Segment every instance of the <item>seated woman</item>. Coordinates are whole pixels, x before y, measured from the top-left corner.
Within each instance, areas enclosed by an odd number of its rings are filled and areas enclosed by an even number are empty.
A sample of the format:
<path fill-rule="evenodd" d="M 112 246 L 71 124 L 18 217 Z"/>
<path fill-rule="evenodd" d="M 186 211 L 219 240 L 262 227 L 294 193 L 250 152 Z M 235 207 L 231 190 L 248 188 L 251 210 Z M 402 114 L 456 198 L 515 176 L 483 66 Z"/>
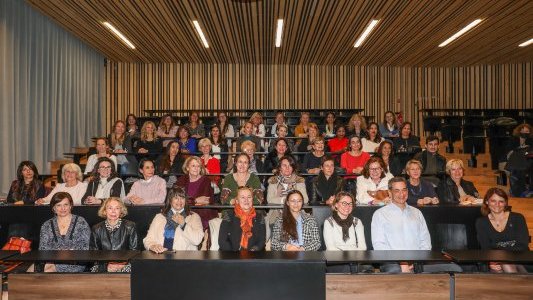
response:
<path fill-rule="evenodd" d="M 264 164 L 264 168 L 265 172 L 270 173 L 275 173 L 279 162 L 280 158 L 286 155 L 291 155 L 291 151 L 285 138 L 279 138 L 274 141 L 274 149 L 266 156 Z"/>
<path fill-rule="evenodd" d="M 52 198 L 53 195 L 59 192 L 66 192 L 70 194 L 73 200 L 73 205 L 80 205 L 82 204 L 81 200 L 87 189 L 87 183 L 83 181 L 83 176 L 80 167 L 76 164 L 72 163 L 68 163 L 63 166 L 61 172 L 61 177 L 64 183 L 57 184 L 48 196 L 39 199 L 34 203 L 39 205 L 48 204 Z"/>
<path fill-rule="evenodd" d="M 238 151 L 238 149 L 242 149 L 242 144 L 246 142 L 247 141 L 253 142 L 255 146 L 255 151 L 261 151 L 261 139 L 254 135 L 253 134 L 253 123 L 252 123 L 248 121 L 243 126 L 240 132 L 240 135 L 238 139 L 237 139 L 235 151 Z"/>
<path fill-rule="evenodd" d="M 278 132 L 278 130 L 279 126 L 283 125 L 284 126 L 288 129 L 287 125 L 286 118 L 283 111 L 277 111 L 275 117 L 275 123 L 271 126 L 270 135 L 270 136 L 275 137 L 279 137 Z M 288 135 L 288 130 L 287 133 Z"/>
<path fill-rule="evenodd" d="M 354 114 L 353 114 L 348 123 L 347 128 L 347 135 L 350 136 L 356 136 L 360 138 L 368 137 L 367 136 L 367 127 L 365 118 L 364 118 L 358 113 Z"/>
<path fill-rule="evenodd" d="M 387 172 L 387 168 L 383 160 L 378 157 L 371 157 L 366 163 L 362 172 L 362 176 L 357 177 L 357 199 L 358 203 L 368 205 L 382 205 L 390 202 L 388 183 L 392 176 Z"/>
<path fill-rule="evenodd" d="M 306 138 L 310 135 L 308 135 L 309 126 L 313 125 L 317 126 L 315 125 L 317 124 L 310 122 L 310 113 L 308 112 L 302 112 L 301 115 L 300 119 L 300 123 L 295 127 L 294 135 L 297 137 Z"/>
<path fill-rule="evenodd" d="M 312 150 L 312 146 L 315 139 L 321 137 L 320 134 L 319 129 L 317 125 L 311 122 L 308 126 L 307 138 L 306 138 L 299 140 L 299 142 L 296 146 L 296 150 L 299 152 L 307 152 L 311 150 Z"/>
<path fill-rule="evenodd" d="M 181 153 L 186 155 L 189 154 L 195 154 L 197 151 L 197 141 L 195 138 L 191 138 L 190 133 L 190 129 L 186 126 L 180 126 L 178 130 L 178 140 L 180 151 Z"/>
<path fill-rule="evenodd" d="M 326 116 L 325 125 L 323 135 L 324 138 L 329 139 L 335 137 L 336 133 L 336 117 L 334 113 L 335 112 L 328 112 Z"/>
<path fill-rule="evenodd" d="M 297 190 L 291 190 L 287 195 L 287 201 L 284 202 L 282 216 L 278 217 L 274 223 L 272 235 L 272 251 L 315 251 L 319 250 L 321 245 L 318 225 L 314 217 L 305 213 L 302 209 L 304 202 L 304 194 Z"/>
<path fill-rule="evenodd" d="M 155 130 L 156 130 L 155 125 L 152 121 L 146 121 L 143 125 L 141 131 L 141 136 L 139 140 L 136 145 L 136 153 L 143 154 L 152 159 L 156 159 L 160 155 L 163 153 L 163 146 L 161 140 L 157 136 Z"/>
<path fill-rule="evenodd" d="M 398 176 L 402 173 L 403 169 L 403 165 L 402 167 L 400 161 L 393 153 L 393 144 L 388 140 L 384 140 L 380 145 L 375 156 L 382 158 L 388 168 L 388 173 L 390 173 L 391 177 Z"/>
<path fill-rule="evenodd" d="M 228 163 L 228 154 L 220 154 L 220 152 L 230 152 L 228 147 L 227 142 L 223 135 L 221 135 L 221 129 L 218 125 L 214 125 L 211 127 L 209 140 L 211 143 L 211 149 L 213 156 L 220 161 L 220 168 L 221 172 L 226 172 Z"/>
<path fill-rule="evenodd" d="M 396 115 L 391 111 L 387 111 L 384 115 L 384 121 L 379 126 L 379 130 L 381 134 L 381 136 L 387 139 L 389 139 L 394 138 L 399 136 L 399 130 L 396 118 Z"/>
<path fill-rule="evenodd" d="M 340 153 L 344 151 L 348 148 L 348 144 L 349 142 L 347 137 L 346 136 L 346 128 L 344 125 L 340 125 L 336 127 L 335 132 L 336 134 L 334 138 L 331 138 L 328 142 L 329 151 L 333 153 L 339 153 L 336 155 L 340 155 Z"/>
<path fill-rule="evenodd" d="M 91 175 L 92 179 L 88 184 L 87 189 L 82 199 L 82 204 L 89 205 L 101 205 L 106 198 L 113 197 L 117 197 L 124 200 L 125 194 L 124 186 L 123 182 L 115 170 L 113 162 L 108 158 L 102 157 L 104 158 L 99 158 Z"/>
<path fill-rule="evenodd" d="M 135 115 L 133 114 L 128 114 L 126 120 L 126 134 L 133 140 L 138 140 L 140 137 L 140 129 L 137 125 L 137 119 Z"/>
<path fill-rule="evenodd" d="M 175 187 L 182 187 L 186 194 L 188 203 L 190 205 L 210 205 L 214 204 L 214 192 L 209 178 L 205 176 L 206 172 L 205 168 L 200 158 L 193 156 L 189 156 L 184 163 L 183 168 L 184 175 L 178 178 L 174 186 Z M 202 223 L 204 230 L 208 228 L 208 221 L 218 216 L 218 211 L 211 209 L 199 209 L 194 211 L 201 217 Z"/>
<path fill-rule="evenodd" d="M 407 203 L 412 206 L 419 205 L 438 204 L 439 200 L 437 197 L 436 191 L 431 182 L 421 177 L 422 171 L 422 163 L 419 161 L 414 159 L 407 162 L 405 169 L 409 178 L 407 182 L 408 196 Z"/>
<path fill-rule="evenodd" d="M 334 159 L 330 156 L 326 156 L 322 158 L 319 176 L 313 178 L 312 183 L 312 187 L 310 201 L 310 205 L 316 205 L 323 204 L 332 205 L 335 198 L 335 195 L 343 190 L 345 186 L 345 182 L 343 178 L 337 175 L 335 171 Z"/>
<path fill-rule="evenodd" d="M 378 128 L 378 124 L 374 122 L 372 122 L 368 125 L 367 132 L 367 137 L 362 138 L 361 143 L 362 141 L 362 147 L 363 145 L 362 151 L 369 153 L 375 153 L 379 147 L 382 141 L 383 143 L 384 139 L 385 138 L 382 138 Z"/>
<path fill-rule="evenodd" d="M 55 216 L 51 219 L 44 222 L 40 230 L 40 237 L 39 250 L 88 250 L 91 233 L 90 227 L 84 218 L 80 216 L 74 215 L 71 212 L 73 205 L 72 197 L 67 192 L 59 192 L 54 195 L 50 202 L 50 206 Z M 85 265 L 52 264 L 48 263 L 44 267 L 44 272 L 84 272 Z"/>
<path fill-rule="evenodd" d="M 485 195 L 481 209 L 481 214 L 484 215 L 476 220 L 476 224 L 477 238 L 482 250 L 496 250 L 525 251 L 529 251 L 529 234 L 527 225 L 524 216 L 518 213 L 511 212 L 508 203 L 508 196 L 504 191 L 498 188 L 490 188 Z M 512 264 L 497 262 L 491 262 L 489 265 L 490 271 L 496 273 L 527 273 L 523 265 Z"/>
<path fill-rule="evenodd" d="M 404 122 L 400 127 L 399 131 L 400 133 L 399 137 L 393 139 L 393 148 L 396 153 L 414 153 L 420 151 L 420 138 L 417 136 L 412 134 L 412 126 L 410 122 Z"/>
<path fill-rule="evenodd" d="M 186 199 L 187 197 L 185 190 L 181 187 L 174 187 L 168 193 L 166 198 L 164 207 L 160 213 L 156 215 L 151 223 L 146 236 L 143 240 L 144 248 L 157 253 L 162 253 L 168 250 L 180 251 L 181 250 L 197 250 L 203 239 L 204 233 L 200 216 L 190 210 Z"/>
<path fill-rule="evenodd" d="M 312 145 L 312 151 L 308 152 L 304 157 L 302 166 L 301 167 L 302 171 L 309 174 L 319 174 L 322 161 L 325 154 L 324 147 L 325 149 L 325 140 L 321 137 L 317 137 L 314 141 Z"/>
<path fill-rule="evenodd" d="M 134 155 L 126 155 L 129 153 L 133 153 L 132 142 L 132 137 L 126 133 L 126 125 L 121 119 L 115 122 L 113 128 L 113 132 L 108 135 L 108 143 L 111 147 L 112 152 L 117 156 L 117 162 L 120 166 L 120 173 L 124 175 L 127 174 L 136 174 L 137 161 Z"/>
<path fill-rule="evenodd" d="M 352 215 L 356 202 L 351 193 L 342 191 L 334 195 L 332 206 L 333 211 L 332 215 L 325 220 L 324 223 L 323 233 L 326 250 L 331 251 L 367 250 L 363 224 L 361 220 Z"/>
<path fill-rule="evenodd" d="M 473 183 L 463 179 L 464 173 L 464 165 L 461 159 L 451 159 L 446 164 L 446 172 L 448 176 L 445 180 L 441 180 L 437 188 L 438 197 L 442 203 L 462 204 L 463 205 L 478 203 L 479 194 Z"/>
<path fill-rule="evenodd" d="M 88 157 L 87 163 L 85 169 L 84 174 L 90 174 L 93 170 L 98 158 L 102 157 L 106 157 L 110 159 L 114 162 L 116 168 L 118 167 L 117 162 L 117 158 L 116 156 L 111 154 L 109 150 L 109 146 L 106 138 L 97 138 L 95 142 L 96 154 L 93 154 Z"/>
<path fill-rule="evenodd" d="M 180 149 L 180 144 L 176 141 L 171 141 L 167 146 L 164 154 L 159 157 L 156 162 L 157 169 L 157 173 L 159 176 L 168 175 L 176 175 L 182 173 L 183 160 L 180 154 L 179 155 Z"/>
<path fill-rule="evenodd" d="M 297 165 L 295 159 L 291 156 L 285 156 L 280 159 L 276 174 L 268 179 L 267 202 L 273 204 L 283 204 L 289 191 L 294 190 L 300 191 L 304 198 L 304 203 L 307 204 L 308 200 L 304 179 L 297 175 Z"/>
<path fill-rule="evenodd" d="M 265 137 L 266 135 L 266 129 L 264 124 L 263 123 L 263 119 L 262 115 L 258 112 L 254 112 L 250 118 L 249 120 L 253 125 L 253 132 L 252 134 L 260 138 Z"/>
<path fill-rule="evenodd" d="M 155 174 L 155 169 L 154 162 L 148 158 L 143 158 L 139 164 L 139 171 L 143 178 L 134 182 L 129 192 L 126 197 L 126 200 L 133 205 L 152 205 L 163 204 L 166 196 L 166 183 L 164 179 Z"/>
<path fill-rule="evenodd" d="M 241 148 L 240 148 L 243 153 L 247 154 L 250 160 L 249 168 L 249 172 L 252 173 L 263 173 L 264 171 L 264 164 L 261 159 L 257 158 L 255 154 L 256 146 L 253 142 L 248 140 L 249 141 L 245 141 L 241 144 Z"/>
<path fill-rule="evenodd" d="M 204 124 L 202 124 L 199 118 L 199 113 L 195 111 L 192 111 L 189 117 L 189 122 L 185 125 L 189 130 L 191 138 L 198 140 L 205 137 L 205 129 Z"/>
<path fill-rule="evenodd" d="M 12 182 L 6 201 L 9 203 L 20 204 L 34 204 L 36 200 L 45 196 L 45 189 L 43 183 L 39 180 L 39 176 L 37 168 L 33 162 L 29 161 L 23 161 L 18 165 L 17 172 L 17 179 Z"/>
<path fill-rule="evenodd" d="M 231 138 L 235 137 L 235 131 L 233 125 L 228 122 L 227 114 L 224 112 L 218 112 L 217 115 L 217 120 L 215 124 L 219 127 L 221 135 L 223 138 L 227 138 L 227 143 L 226 141 L 227 147 L 231 149 L 232 142 Z"/>
<path fill-rule="evenodd" d="M 255 174 L 249 172 L 249 168 L 250 160 L 247 154 L 241 152 L 235 159 L 235 163 L 233 167 L 233 172 L 225 176 L 221 188 L 221 193 L 220 200 L 222 204 L 229 204 L 233 205 L 237 196 L 238 187 L 246 186 L 252 189 L 254 198 L 253 201 L 255 206 L 264 203 L 264 196 L 259 177 Z"/>
<path fill-rule="evenodd" d="M 176 137 L 178 129 L 178 127 L 175 123 L 173 117 L 169 114 L 167 114 L 162 117 L 158 128 L 156 133 L 159 138 L 163 139 L 162 143 L 163 147 L 166 147 L 171 140 L 171 139 Z"/>
<path fill-rule="evenodd" d="M 341 161 L 340 165 L 346 172 L 346 174 L 352 174 L 357 176 L 350 176 L 346 178 L 352 178 L 352 179 L 361 174 L 366 163 L 370 159 L 370 155 L 366 152 L 362 151 L 362 147 L 361 140 L 358 136 L 351 136 L 349 142 L 349 146 L 348 151 L 341 155 Z"/>
<path fill-rule="evenodd" d="M 242 186 L 238 188 L 234 210 L 227 210 L 224 214 L 220 228 L 218 239 L 218 243 L 221 251 L 237 251 L 241 250 L 258 251 L 264 250 L 266 239 L 266 228 L 264 214 L 257 213 L 253 205 L 253 192 L 252 188 Z"/>
<path fill-rule="evenodd" d="M 120 198 L 110 197 L 103 202 L 98 212 L 98 216 L 106 220 L 93 226 L 91 236 L 89 250 L 138 250 L 138 236 L 135 223 L 129 220 L 123 219 L 127 214 L 127 208 Z M 113 263 L 103 264 L 95 264 L 91 270 L 94 272 L 131 272 L 131 265 L 122 263 Z"/>

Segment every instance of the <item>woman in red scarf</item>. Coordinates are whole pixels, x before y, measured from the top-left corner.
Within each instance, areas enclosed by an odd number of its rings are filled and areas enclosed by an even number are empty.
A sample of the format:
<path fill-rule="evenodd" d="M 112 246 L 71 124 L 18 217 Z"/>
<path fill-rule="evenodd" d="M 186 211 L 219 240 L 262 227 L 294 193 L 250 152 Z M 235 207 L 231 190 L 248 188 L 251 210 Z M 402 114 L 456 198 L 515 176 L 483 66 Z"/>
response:
<path fill-rule="evenodd" d="M 220 227 L 219 237 L 219 241 L 220 250 L 225 251 L 237 251 L 241 250 L 258 251 L 263 250 L 265 246 L 266 236 L 266 227 L 264 217 L 261 212 L 257 212 L 253 206 L 253 192 L 251 188 L 247 187 L 239 187 L 235 204 L 234 210 L 224 213 L 223 220 Z"/>

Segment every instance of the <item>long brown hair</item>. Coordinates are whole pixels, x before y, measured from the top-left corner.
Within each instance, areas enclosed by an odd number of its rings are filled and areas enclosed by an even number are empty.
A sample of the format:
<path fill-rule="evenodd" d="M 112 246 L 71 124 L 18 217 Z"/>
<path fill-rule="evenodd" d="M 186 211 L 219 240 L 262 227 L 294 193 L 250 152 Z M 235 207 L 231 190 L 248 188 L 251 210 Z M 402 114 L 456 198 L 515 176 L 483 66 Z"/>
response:
<path fill-rule="evenodd" d="M 171 147 L 174 143 L 178 145 L 178 152 L 174 160 L 179 159 L 180 151 L 180 143 L 174 140 L 167 145 L 165 152 L 160 161 L 158 166 L 158 170 L 160 173 L 164 173 L 164 171 L 170 171 L 172 168 L 170 161 L 170 153 Z"/>
<path fill-rule="evenodd" d="M 495 187 L 493 187 L 488 190 L 485 195 L 481 208 L 481 213 L 483 216 L 487 216 L 490 212 L 490 210 L 488 206 L 488 202 L 491 197 L 495 194 L 501 197 L 505 200 L 506 206 L 504 210 L 506 211 L 510 211 L 510 208 L 508 204 L 508 197 L 507 193 L 503 190 L 499 188 Z"/>
<path fill-rule="evenodd" d="M 297 229 L 296 220 L 290 211 L 289 203 L 289 199 L 291 195 L 298 194 L 302 201 L 302 206 L 304 198 L 302 194 L 299 190 L 292 190 L 288 193 L 284 203 L 282 215 L 282 229 L 281 240 L 285 242 L 289 242 L 289 239 L 298 240 L 298 234 Z"/>
<path fill-rule="evenodd" d="M 14 185 L 13 195 L 14 199 L 22 199 L 24 194 L 27 194 L 30 199 L 36 199 L 36 195 L 42 182 L 38 179 L 39 175 L 36 165 L 31 161 L 23 161 L 18 165 L 17 172 L 17 179 Z M 22 172 L 24 167 L 28 167 L 32 170 L 34 174 L 32 180 L 27 187 L 25 184 L 24 179 Z"/>
<path fill-rule="evenodd" d="M 110 136 L 111 136 L 110 143 L 113 148 L 115 147 L 117 143 L 120 145 L 122 145 L 124 141 L 126 135 L 127 129 L 127 125 L 124 121 L 120 120 L 118 120 L 114 123 L 112 132 Z M 117 137 L 116 132 L 115 134 L 116 128 L 119 123 L 122 123 L 124 126 L 124 132 L 121 136 Z"/>

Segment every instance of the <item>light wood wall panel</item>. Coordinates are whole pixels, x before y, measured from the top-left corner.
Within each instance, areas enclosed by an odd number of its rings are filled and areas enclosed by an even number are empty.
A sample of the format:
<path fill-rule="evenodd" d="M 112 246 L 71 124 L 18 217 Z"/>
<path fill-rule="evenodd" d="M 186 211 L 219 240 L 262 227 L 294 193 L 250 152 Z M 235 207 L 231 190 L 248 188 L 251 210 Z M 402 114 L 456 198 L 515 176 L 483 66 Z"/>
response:
<path fill-rule="evenodd" d="M 373 115 L 380 121 L 386 110 L 402 110 L 405 119 L 413 121 L 416 127 L 420 123 L 418 110 L 424 108 L 532 108 L 533 96 L 532 87 L 533 71 L 531 63 L 499 65 L 487 65 L 464 67 L 407 67 L 266 65 L 205 64 L 152 64 L 107 62 L 107 116 L 108 128 L 116 119 L 123 119 L 129 112 L 142 116 L 145 109 L 211 109 L 215 110 L 234 109 L 330 109 L 363 108 L 366 115 Z"/>

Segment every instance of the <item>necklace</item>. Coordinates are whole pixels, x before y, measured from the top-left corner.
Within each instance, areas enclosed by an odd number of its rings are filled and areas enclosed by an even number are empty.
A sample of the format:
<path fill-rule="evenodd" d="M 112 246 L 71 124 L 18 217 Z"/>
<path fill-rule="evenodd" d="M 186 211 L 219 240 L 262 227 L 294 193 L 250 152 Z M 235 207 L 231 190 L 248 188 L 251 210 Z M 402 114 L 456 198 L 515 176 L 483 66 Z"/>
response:
<path fill-rule="evenodd" d="M 489 218 L 491 221 L 495 226 L 498 229 L 506 223 L 506 215 L 507 214 L 503 213 L 503 217 L 502 217 L 498 219 L 491 213 L 490 215 L 489 213 Z"/>

